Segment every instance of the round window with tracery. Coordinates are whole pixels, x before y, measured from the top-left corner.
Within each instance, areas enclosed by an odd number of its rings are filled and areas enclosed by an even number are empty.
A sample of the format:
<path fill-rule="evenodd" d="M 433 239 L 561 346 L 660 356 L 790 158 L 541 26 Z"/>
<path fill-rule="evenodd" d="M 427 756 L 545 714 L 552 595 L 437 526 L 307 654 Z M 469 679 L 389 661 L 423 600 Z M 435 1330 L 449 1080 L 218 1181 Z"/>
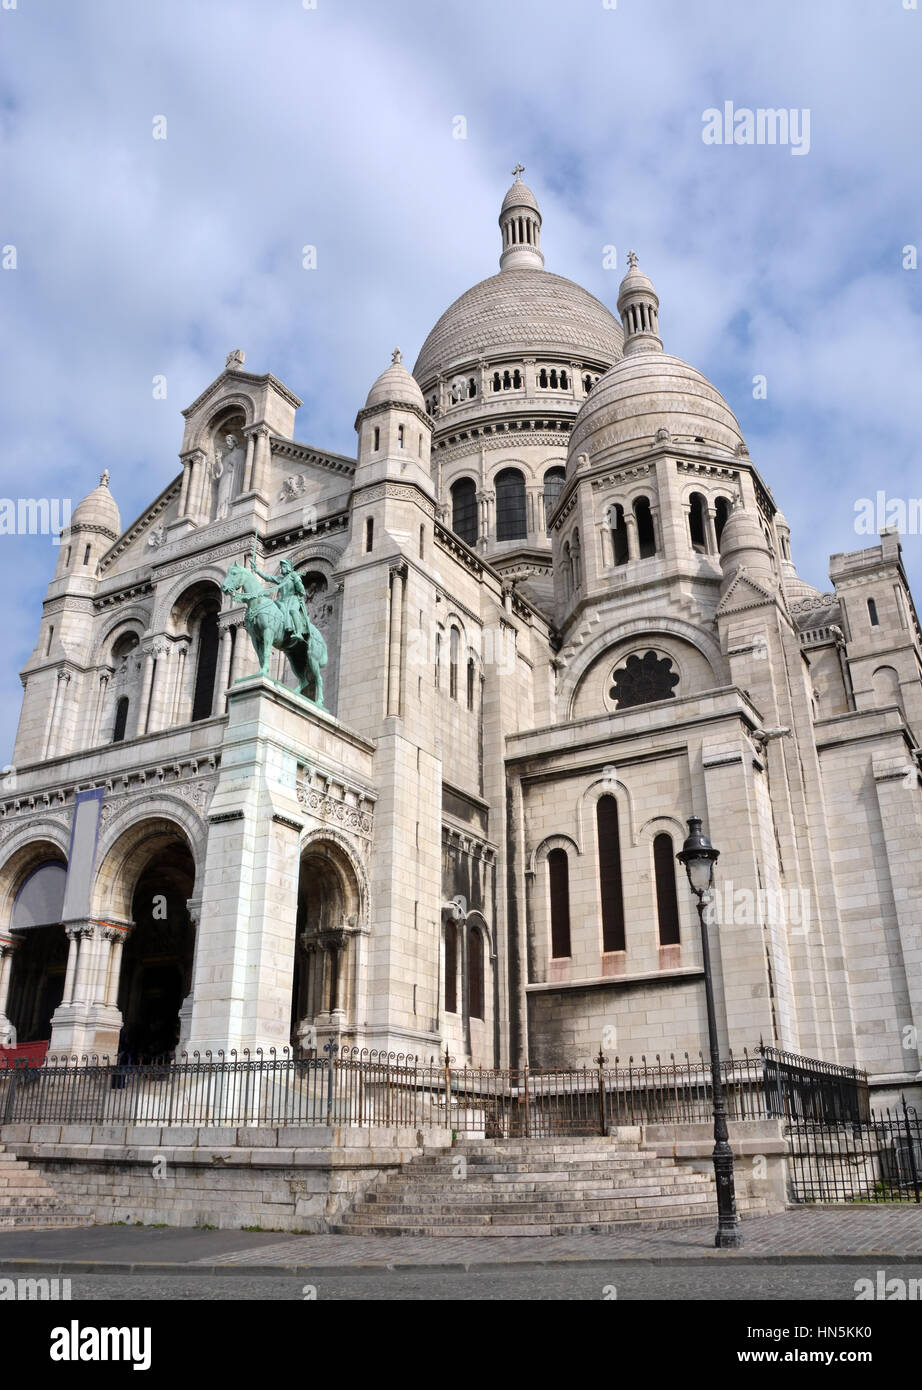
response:
<path fill-rule="evenodd" d="M 667 656 L 659 656 L 655 650 L 648 650 L 642 655 L 633 652 L 613 673 L 609 696 L 616 704 L 616 709 L 624 709 L 668 698 L 674 698 L 674 687 L 679 683 L 680 677 L 673 669 L 672 659 Z"/>

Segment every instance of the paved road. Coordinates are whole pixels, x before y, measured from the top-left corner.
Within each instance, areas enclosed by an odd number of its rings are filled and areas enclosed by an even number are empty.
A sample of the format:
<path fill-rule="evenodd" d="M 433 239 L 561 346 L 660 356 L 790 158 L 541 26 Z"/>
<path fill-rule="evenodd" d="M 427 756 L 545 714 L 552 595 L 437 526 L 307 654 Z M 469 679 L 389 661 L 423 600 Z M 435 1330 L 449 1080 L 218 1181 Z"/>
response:
<path fill-rule="evenodd" d="M 445 1269 L 423 1266 L 401 1268 L 391 1271 L 360 1269 L 317 1275 L 312 1280 L 244 1271 L 224 1278 L 208 1274 L 72 1275 L 70 1296 L 77 1301 L 303 1301 L 543 1301 L 643 1301 L 660 1300 L 701 1301 L 786 1300 L 855 1302 L 857 1278 L 876 1278 L 877 1264 L 758 1264 L 723 1266 L 686 1261 L 676 1265 L 651 1265 L 636 1260 L 630 1265 L 575 1261 L 566 1264 Z M 922 1261 L 914 1265 L 893 1266 L 887 1273 L 922 1280 Z M 865 1305 L 854 1302 L 854 1321 Z"/>
<path fill-rule="evenodd" d="M 358 1237 L 335 1235 L 287 1235 L 278 1233 L 107 1226 L 62 1230 L 0 1232 L 0 1271 L 16 1262 L 41 1262 L 43 1266 L 66 1266 L 70 1273 L 89 1261 L 131 1272 L 134 1267 L 151 1264 L 208 1271 L 257 1269 L 267 1273 L 306 1269 L 312 1271 L 400 1265 L 450 1267 L 522 1263 L 546 1265 L 558 1261 L 723 1261 L 728 1255 L 713 1250 L 713 1223 L 667 1230 L 626 1230 L 614 1235 L 582 1235 L 573 1237 L 463 1238 Z M 811 1207 L 744 1221 L 742 1255 L 731 1257 L 739 1267 L 755 1260 L 845 1261 L 887 1257 L 891 1261 L 922 1260 L 922 1207 L 907 1205 L 824 1209 Z"/>

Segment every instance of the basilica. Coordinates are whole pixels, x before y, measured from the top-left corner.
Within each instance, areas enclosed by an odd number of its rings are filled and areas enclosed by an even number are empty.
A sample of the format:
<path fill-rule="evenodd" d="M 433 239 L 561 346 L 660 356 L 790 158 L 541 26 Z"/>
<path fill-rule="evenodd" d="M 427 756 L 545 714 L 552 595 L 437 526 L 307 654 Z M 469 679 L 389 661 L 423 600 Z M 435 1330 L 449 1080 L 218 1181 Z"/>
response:
<path fill-rule="evenodd" d="M 702 958 L 695 901 L 676 857 L 694 814 L 719 850 L 710 931 L 721 1047 L 767 1045 L 868 1070 L 876 1095 L 919 1094 L 922 1035 L 922 638 L 895 530 L 831 559 L 827 593 L 797 577 L 790 531 L 721 391 L 663 345 L 670 335 L 654 286 L 632 252 L 614 306 L 545 267 L 539 204 L 518 170 L 500 208 L 500 269 L 460 296 L 431 329 L 411 370 L 397 349 L 357 410 L 354 458 L 300 440 L 295 393 L 236 352 L 184 412 L 179 474 L 127 527 L 108 473 L 71 513 L 23 677 L 24 694 L 11 771 L 0 786 L 0 1037 L 77 1056 L 303 1052 L 327 1042 L 484 1066 L 555 1067 L 707 1050 Z M 259 571 L 264 592 L 294 573 L 328 653 L 321 680 L 303 690 L 279 650 L 261 675 L 240 591 L 223 587 L 232 566 Z"/>

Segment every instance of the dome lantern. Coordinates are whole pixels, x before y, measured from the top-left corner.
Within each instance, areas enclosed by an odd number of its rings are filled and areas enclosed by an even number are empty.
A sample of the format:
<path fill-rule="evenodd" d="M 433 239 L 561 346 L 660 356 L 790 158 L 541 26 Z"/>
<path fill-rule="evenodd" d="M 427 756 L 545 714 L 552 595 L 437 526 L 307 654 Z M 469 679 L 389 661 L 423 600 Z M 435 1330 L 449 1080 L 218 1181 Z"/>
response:
<path fill-rule="evenodd" d="M 621 283 L 617 305 L 624 331 L 624 356 L 638 352 L 663 351 L 662 341 L 658 334 L 658 318 L 659 300 L 652 283 L 639 267 L 638 258 L 632 249 L 628 257 L 628 271 Z"/>
<path fill-rule="evenodd" d="M 544 269 L 544 258 L 540 248 L 540 231 L 542 220 L 535 195 L 520 179 L 525 167 L 518 162 L 513 171 L 516 179 L 504 198 L 499 218 L 502 235 L 502 253 L 500 259 L 500 270 L 527 268 Z"/>

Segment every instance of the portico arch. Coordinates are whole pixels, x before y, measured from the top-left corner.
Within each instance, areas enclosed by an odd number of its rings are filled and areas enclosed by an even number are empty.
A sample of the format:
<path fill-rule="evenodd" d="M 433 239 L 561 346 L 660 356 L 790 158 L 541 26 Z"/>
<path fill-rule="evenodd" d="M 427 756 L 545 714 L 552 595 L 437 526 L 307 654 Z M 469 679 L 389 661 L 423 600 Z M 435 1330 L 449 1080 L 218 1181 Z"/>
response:
<path fill-rule="evenodd" d="M 320 833 L 303 845 L 299 876 L 296 947 L 292 986 L 291 1047 L 305 1051 L 317 1046 L 319 1031 L 329 1029 L 339 1033 L 355 1021 L 356 942 L 364 917 L 364 891 L 355 862 L 344 846 Z"/>
<path fill-rule="evenodd" d="M 62 849 L 52 841 L 39 839 L 20 847 L 4 864 L 0 877 L 0 1044 L 37 1042 L 51 1039 L 51 1018 L 63 995 L 68 946 L 61 919 L 67 863 Z"/>

